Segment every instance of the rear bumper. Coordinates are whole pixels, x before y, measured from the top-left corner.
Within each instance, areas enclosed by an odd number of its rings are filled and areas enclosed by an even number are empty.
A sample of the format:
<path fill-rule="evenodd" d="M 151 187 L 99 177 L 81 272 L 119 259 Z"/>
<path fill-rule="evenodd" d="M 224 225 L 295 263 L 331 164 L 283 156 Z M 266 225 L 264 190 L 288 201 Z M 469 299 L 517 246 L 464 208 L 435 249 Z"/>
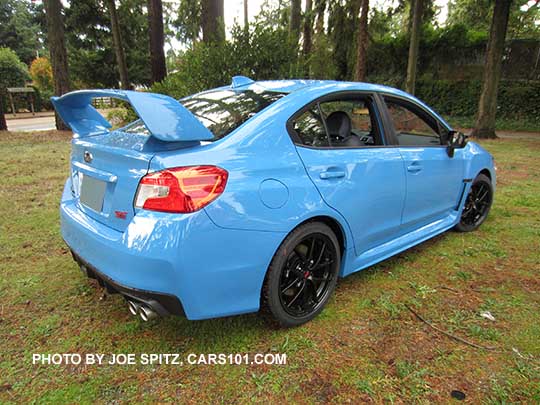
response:
<path fill-rule="evenodd" d="M 260 303 L 260 294 L 265 274 L 274 253 L 285 236 L 285 233 L 226 229 L 215 226 L 204 210 L 191 214 L 170 214 L 147 211 L 139 211 L 131 220 L 124 231 L 118 231 L 100 223 L 82 212 L 70 193 L 69 180 L 65 187 L 60 207 L 61 229 L 62 235 L 77 261 L 85 266 L 106 286 L 127 296 L 139 299 L 155 299 L 168 313 L 179 314 L 181 307 L 187 319 L 203 319 L 258 311 Z"/>
<path fill-rule="evenodd" d="M 111 294 L 118 293 L 128 299 L 136 301 L 145 304 L 155 310 L 161 316 L 175 315 L 180 316 L 185 315 L 182 305 L 179 299 L 173 295 L 138 289 L 125 286 L 117 282 L 98 270 L 75 253 L 71 251 L 73 258 L 78 264 L 87 277 L 94 279 Z"/>

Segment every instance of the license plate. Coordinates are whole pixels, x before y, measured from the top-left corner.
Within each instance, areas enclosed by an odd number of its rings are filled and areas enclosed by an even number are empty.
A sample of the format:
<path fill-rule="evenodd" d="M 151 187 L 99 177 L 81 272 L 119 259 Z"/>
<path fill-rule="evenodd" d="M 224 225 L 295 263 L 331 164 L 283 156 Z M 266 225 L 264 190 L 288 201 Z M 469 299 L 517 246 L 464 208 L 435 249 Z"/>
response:
<path fill-rule="evenodd" d="M 81 203 L 97 212 L 101 212 L 103 207 L 103 201 L 105 193 L 106 187 L 106 182 L 99 180 L 87 175 L 83 175 L 82 180 L 80 192 L 80 201 Z"/>

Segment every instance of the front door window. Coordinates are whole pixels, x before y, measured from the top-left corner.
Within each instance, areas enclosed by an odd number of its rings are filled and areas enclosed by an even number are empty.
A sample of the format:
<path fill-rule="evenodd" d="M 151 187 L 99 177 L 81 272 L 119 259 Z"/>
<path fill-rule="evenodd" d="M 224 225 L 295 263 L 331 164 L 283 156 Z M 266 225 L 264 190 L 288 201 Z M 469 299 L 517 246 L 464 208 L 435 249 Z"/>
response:
<path fill-rule="evenodd" d="M 385 98 L 386 105 L 395 130 L 395 134 L 397 139 L 398 145 L 403 146 L 441 146 L 441 140 L 437 123 L 430 117 L 420 112 L 415 112 L 411 107 L 397 101 Z"/>

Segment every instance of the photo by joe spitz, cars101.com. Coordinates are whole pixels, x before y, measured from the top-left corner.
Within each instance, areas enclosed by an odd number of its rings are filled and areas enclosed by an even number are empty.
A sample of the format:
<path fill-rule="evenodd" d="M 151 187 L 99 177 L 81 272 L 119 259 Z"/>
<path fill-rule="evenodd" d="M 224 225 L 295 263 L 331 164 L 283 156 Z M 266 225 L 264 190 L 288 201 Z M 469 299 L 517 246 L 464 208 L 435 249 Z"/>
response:
<path fill-rule="evenodd" d="M 365 83 L 301 80 L 254 81 L 237 75 L 230 85 L 189 96 L 178 101 L 165 95 L 131 91 L 103 90 L 76 91 L 52 100 L 57 112 L 73 131 L 71 169 L 61 200 L 61 233 L 81 269 L 111 292 L 121 293 L 127 300 L 129 311 L 145 320 L 164 315 L 180 315 L 194 320 L 248 313 L 266 309 L 282 326 L 295 326 L 309 321 L 324 309 L 340 277 L 359 271 L 447 230 L 472 231 L 481 225 L 491 208 L 495 186 L 494 160 L 487 151 L 450 127 L 439 115 L 419 100 L 401 90 Z M 140 118 L 121 129 L 111 130 L 111 126 L 91 104 L 94 97 L 113 97 L 129 103 Z"/>

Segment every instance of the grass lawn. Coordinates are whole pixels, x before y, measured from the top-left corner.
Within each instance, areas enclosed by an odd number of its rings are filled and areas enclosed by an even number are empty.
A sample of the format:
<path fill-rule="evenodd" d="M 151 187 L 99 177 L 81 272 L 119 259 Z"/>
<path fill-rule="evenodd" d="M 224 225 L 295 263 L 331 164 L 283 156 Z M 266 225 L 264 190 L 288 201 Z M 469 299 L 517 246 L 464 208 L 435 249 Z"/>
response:
<path fill-rule="evenodd" d="M 0 133 L 0 286 L 0 403 L 18 402 L 71 403 L 142 401 L 215 403 L 288 401 L 306 403 L 377 401 L 410 402 L 451 401 L 451 390 L 462 390 L 469 402 L 540 402 L 540 139 L 506 139 L 481 142 L 496 158 L 499 180 L 495 203 L 487 221 L 478 232 L 466 234 L 448 232 L 371 268 L 341 280 L 333 298 L 321 316 L 305 326 L 288 330 L 275 328 L 256 314 L 204 321 L 191 321 L 172 317 L 143 323 L 129 315 L 124 300 L 118 296 L 103 296 L 99 288 L 81 276 L 59 234 L 58 205 L 64 180 L 69 170 L 69 134 L 52 132 L 44 134 Z M 286 366 L 268 365 L 152 365 L 110 366 L 32 365 L 32 353 L 203 353 L 269 353 L 287 353 Z M 413 315 L 408 307 L 436 326 L 477 345 L 496 347 L 492 351 L 473 347 L 438 333 Z M 496 321 L 480 317 L 481 311 L 490 311 Z"/>

